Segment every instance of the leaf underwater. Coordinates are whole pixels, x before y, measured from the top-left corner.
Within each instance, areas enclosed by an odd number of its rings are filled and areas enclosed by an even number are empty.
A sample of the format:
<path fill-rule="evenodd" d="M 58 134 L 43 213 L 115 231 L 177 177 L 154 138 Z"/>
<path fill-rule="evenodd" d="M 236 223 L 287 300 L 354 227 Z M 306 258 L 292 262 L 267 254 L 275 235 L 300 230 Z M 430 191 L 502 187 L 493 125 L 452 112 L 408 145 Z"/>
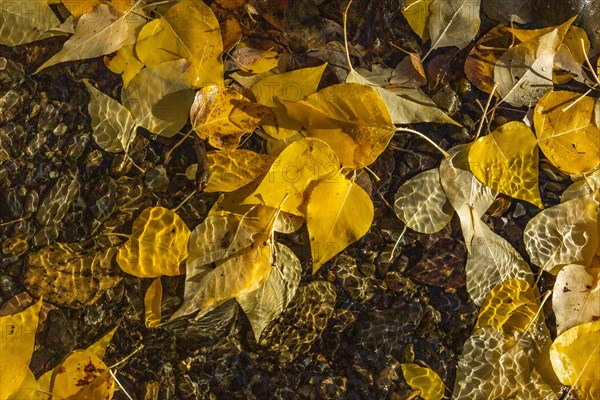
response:
<path fill-rule="evenodd" d="M 22 0 L 18 2 L 4 0 L 0 2 L 0 45 L 9 46 L 15 46 L 32 42 L 54 36 L 50 30 L 59 26 L 60 22 L 48 4 L 46 0 Z M 32 14 L 31 9 L 35 8 L 36 12 Z"/>
<path fill-rule="evenodd" d="M 263 174 L 267 172 L 274 161 L 275 157 L 243 149 L 234 149 L 232 150 L 224 150 L 209 152 L 207 156 L 210 172 L 210 177 L 204 189 L 205 192 L 232 192 L 244 186 Z"/>
<path fill-rule="evenodd" d="M 122 76 L 123 83 L 123 87 L 126 88 L 134 77 L 140 72 L 144 65 L 137 57 L 134 52 L 134 45 L 132 44 L 120 48 L 113 57 L 105 56 L 105 63 L 109 70 Z"/>
<path fill-rule="evenodd" d="M 144 297 L 145 322 L 146 328 L 154 328 L 160 326 L 161 314 L 162 290 L 162 286 L 161 282 L 160 277 L 154 280 L 148 288 Z"/>
<path fill-rule="evenodd" d="M 414 389 L 419 391 L 419 396 L 426 400 L 439 400 L 443 398 L 445 388 L 442 380 L 434 371 L 429 368 L 425 368 L 413 363 L 405 363 L 400 365 L 403 373 L 404 381 Z"/>

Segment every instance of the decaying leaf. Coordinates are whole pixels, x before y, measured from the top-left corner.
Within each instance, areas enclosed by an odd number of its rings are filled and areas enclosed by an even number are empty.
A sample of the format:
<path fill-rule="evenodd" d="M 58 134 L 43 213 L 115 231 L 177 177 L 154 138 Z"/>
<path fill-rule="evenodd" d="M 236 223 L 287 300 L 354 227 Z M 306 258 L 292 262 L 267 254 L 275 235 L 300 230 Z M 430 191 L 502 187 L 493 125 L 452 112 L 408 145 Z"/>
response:
<path fill-rule="evenodd" d="M 440 400 L 444 395 L 445 388 L 443 382 L 439 376 L 439 375 L 429 368 L 422 367 L 413 363 L 405 363 L 400 365 L 403 373 L 403 376 L 407 384 L 414 389 L 419 391 L 419 396 L 426 400 Z"/>
<path fill-rule="evenodd" d="M 556 338 L 550 349 L 550 356 L 553 368 L 562 384 L 572 386 L 579 398 L 592 399 L 600 399 L 600 371 L 597 367 L 600 363 L 600 321 L 593 321 L 571 328 Z"/>
<path fill-rule="evenodd" d="M 487 93 L 491 93 L 494 85 L 494 69 L 497 61 L 504 51 L 508 50 L 511 44 L 511 36 L 504 24 L 499 24 L 493 28 L 482 37 L 471 50 L 468 55 L 464 65 L 464 72 L 468 79 L 479 89 Z"/>
<path fill-rule="evenodd" d="M 53 377 L 53 388 L 52 393 L 53 397 L 64 399 L 82 400 L 103 399 L 110 400 L 114 392 L 114 381 L 108 370 L 108 368 L 103 361 L 91 352 L 84 350 L 78 350 L 73 352 L 63 360 L 63 362 L 54 370 Z"/>
<path fill-rule="evenodd" d="M 494 190 L 515 198 L 525 200 L 541 208 L 542 204 L 538 186 L 538 155 L 535 137 L 532 131 L 525 123 L 518 121 L 513 121 L 499 127 L 489 134 L 480 138 L 472 144 L 469 150 L 469 165 L 473 174 L 481 181 Z"/>
<path fill-rule="evenodd" d="M 434 49 L 447 46 L 453 46 L 461 49 L 467 46 L 479 31 L 480 21 L 480 6 L 481 0 L 458 0 L 454 1 L 440 0 L 433 0 L 429 7 L 430 16 L 428 20 L 429 33 L 431 37 L 431 49 Z"/>
<path fill-rule="evenodd" d="M 145 319 L 145 323 L 146 327 L 151 328 L 156 327 L 160 325 L 161 315 L 162 291 L 162 286 L 161 282 L 160 277 L 154 280 L 148 288 L 145 295 L 144 299 Z"/>
<path fill-rule="evenodd" d="M 121 246 L 117 254 L 116 259 L 121 269 L 127 273 L 140 277 L 158 277 L 162 275 L 172 276 L 183 274 L 180 264 L 188 258 L 188 241 L 190 237 L 190 231 L 183 220 L 174 212 L 162 207 L 149 207 L 142 211 L 133 224 L 131 237 L 125 244 Z"/>
<path fill-rule="evenodd" d="M 43 39 L 52 36 L 48 31 L 60 25 L 60 22 L 50 7 L 47 1 L 43 0 L 26 0 L 18 2 L 12 1 L 0 1 L 0 45 L 11 46 L 15 46 Z"/>
<path fill-rule="evenodd" d="M 600 131 L 594 122 L 594 99 L 574 92 L 564 91 L 550 91 L 541 98 L 534 111 L 534 124 L 539 146 L 549 160 L 562 171 L 573 174 L 577 174 L 592 170 L 600 164 Z"/>
<path fill-rule="evenodd" d="M 231 89 L 223 88 L 216 85 L 208 85 L 197 91 L 190 112 L 190 120 L 193 128 L 201 139 L 207 139 L 212 146 L 221 149 L 232 149 L 238 147 L 242 136 L 253 131 L 264 117 L 270 114 L 270 110 L 265 106 L 251 102 L 239 93 Z"/>
<path fill-rule="evenodd" d="M 411 229 L 417 232 L 429 234 L 437 232 L 449 223 L 452 218 L 454 211 L 446 196 L 444 191 L 440 183 L 440 175 L 438 169 L 431 169 L 417 175 L 406 182 L 399 188 L 395 195 L 394 210 L 397 216 Z"/>
<path fill-rule="evenodd" d="M 287 306 L 294 296 L 298 287 L 302 268 L 300 261 L 292 251 L 287 246 L 277 243 L 275 245 L 275 264 L 269 276 L 263 285 L 255 290 L 236 297 L 237 300 L 250 322 L 256 341 L 258 342 L 262 332 L 268 324 L 278 316 Z"/>
<path fill-rule="evenodd" d="M 0 343 L 0 394 L 3 399 L 8 397 L 17 392 L 27 375 L 29 370 L 28 366 L 31 359 L 34 348 L 35 335 L 38 324 L 38 314 L 42 305 L 41 300 L 17 314 L 0 317 L 0 328 L 2 336 Z"/>
<path fill-rule="evenodd" d="M 416 53 L 408 53 L 408 55 L 399 63 L 395 67 L 389 82 L 392 86 L 403 88 L 418 88 L 425 85 L 427 82 L 427 78 L 420 56 Z"/>
<path fill-rule="evenodd" d="M 254 152 L 249 150 L 238 149 L 209 152 L 207 155 L 210 171 L 210 177 L 204 189 L 205 192 L 231 192 L 236 190 L 249 183 L 259 176 L 267 172 L 274 161 L 275 157 Z"/>
<path fill-rule="evenodd" d="M 565 266 L 558 272 L 554 286 L 552 301 L 553 308 L 556 318 L 557 332 L 559 335 L 568 329 L 578 325 L 597 320 L 600 318 L 600 270 L 597 268 L 587 270 L 585 266 L 574 264 L 570 264 Z"/>

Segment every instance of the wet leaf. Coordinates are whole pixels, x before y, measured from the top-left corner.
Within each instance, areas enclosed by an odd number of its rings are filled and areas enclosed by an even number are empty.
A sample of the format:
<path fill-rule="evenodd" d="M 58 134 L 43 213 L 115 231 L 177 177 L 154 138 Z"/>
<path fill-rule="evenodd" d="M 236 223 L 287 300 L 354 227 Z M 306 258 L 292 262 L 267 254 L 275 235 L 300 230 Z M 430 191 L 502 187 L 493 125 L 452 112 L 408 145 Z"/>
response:
<path fill-rule="evenodd" d="M 145 324 L 147 328 L 154 328 L 160 326 L 161 314 L 162 292 L 162 286 L 160 278 L 156 278 L 151 284 L 146 291 L 144 299 L 145 319 Z"/>
<path fill-rule="evenodd" d="M 265 283 L 259 288 L 251 292 L 241 295 L 236 298 L 241 307 L 248 318 L 252 327 L 256 341 L 258 342 L 263 331 L 268 324 L 273 320 L 285 309 L 296 293 L 300 281 L 300 277 L 302 269 L 300 261 L 292 251 L 287 246 L 277 243 L 275 245 L 275 264 Z"/>
<path fill-rule="evenodd" d="M 97 144 L 107 152 L 119 152 L 128 149 L 136 134 L 136 125 L 130 112 L 118 102 L 100 91 L 87 82 L 85 83 L 91 98 L 87 108 L 92 121 L 93 137 Z"/>
<path fill-rule="evenodd" d="M 278 65 L 278 61 L 279 53 L 272 51 L 268 51 L 246 47 L 237 48 L 232 54 L 235 66 L 245 72 L 255 74 L 260 74 L 268 71 L 274 68 Z"/>
<path fill-rule="evenodd" d="M 586 195 L 596 191 L 596 190 L 600 189 L 600 169 L 595 171 L 588 175 L 582 175 L 579 179 L 575 179 L 574 183 L 567 188 L 561 195 L 561 202 L 573 199 L 577 197 Z"/>
<path fill-rule="evenodd" d="M 105 56 L 105 63 L 112 72 L 122 75 L 123 87 L 126 88 L 134 77 L 140 72 L 144 65 L 137 57 L 134 52 L 134 45 L 128 45 L 120 48 L 112 58 Z"/>
<path fill-rule="evenodd" d="M 445 194 L 440 182 L 439 169 L 433 169 L 420 173 L 403 184 L 395 194 L 394 210 L 397 216 L 411 229 L 417 232 L 431 234 L 439 231 L 451 221 L 454 211 Z"/>
<path fill-rule="evenodd" d="M 440 400 L 444 395 L 445 388 L 442 379 L 434 371 L 429 368 L 422 367 L 416 364 L 410 363 L 405 363 L 400 365 L 403 373 L 404 378 L 407 384 L 412 388 L 419 391 L 419 396 L 426 400 Z"/>
<path fill-rule="evenodd" d="M 53 377 L 53 397 L 76 400 L 111 399 L 114 392 L 114 381 L 108 371 L 108 368 L 103 361 L 91 352 L 84 350 L 78 350 L 73 352 L 63 360 L 63 362 L 54 370 Z"/>
<path fill-rule="evenodd" d="M 267 172 L 274 161 L 276 157 L 257 153 L 253 151 L 241 149 L 234 149 L 232 150 L 224 150 L 209 152 L 207 155 L 210 171 L 210 177 L 204 189 L 205 192 L 232 192 L 251 182 L 259 176 Z"/>
<path fill-rule="evenodd" d="M 493 28 L 482 37 L 471 50 L 468 55 L 464 65 L 464 72 L 468 79 L 479 89 L 487 93 L 491 93 L 494 85 L 494 69 L 499 57 L 503 54 L 504 51 L 508 50 L 511 44 L 511 36 L 504 24 L 499 24 Z"/>
<path fill-rule="evenodd" d="M 536 322 L 534 319 L 539 307 L 537 299 L 538 293 L 528 282 L 518 279 L 510 279 L 495 287 L 489 292 L 481 306 L 475 330 L 484 327 L 491 327 L 506 334 L 511 335 L 516 332 L 525 332 L 529 325 Z"/>
<path fill-rule="evenodd" d="M 162 275 L 172 276 L 183 274 L 180 264 L 188 258 L 188 241 L 190 237 L 190 231 L 183 220 L 174 212 L 162 207 L 149 207 L 142 211 L 133 224 L 131 237 L 119 250 L 116 257 L 117 262 L 123 271 L 129 274 L 140 277 L 158 277 Z"/>
<path fill-rule="evenodd" d="M 459 0 L 455 1 L 437 0 L 433 0 L 428 8 L 431 16 L 428 21 L 428 26 L 431 39 L 431 49 L 449 46 L 457 47 L 460 49 L 466 47 L 477 34 L 480 26 L 480 6 L 481 0 Z"/>
<path fill-rule="evenodd" d="M 54 36 L 47 31 L 60 25 L 59 20 L 45 0 L 24 0 L 19 2 L 13 1 L 0 1 L 0 45 L 11 46 L 15 46 Z M 32 8 L 37 11 L 32 13 Z"/>
<path fill-rule="evenodd" d="M 600 268 L 588 269 L 584 266 L 575 264 L 569 264 L 562 268 L 557 275 L 553 291 L 552 304 L 556 319 L 557 331 L 559 335 L 574 326 L 597 320 L 600 316 Z"/>
<path fill-rule="evenodd" d="M 415 33 L 425 42 L 429 39 L 429 21 L 430 13 L 429 9 L 430 5 L 433 0 L 406 0 L 405 6 L 402 10 L 403 15 Z"/>
<path fill-rule="evenodd" d="M 396 129 L 393 124 L 387 108 L 375 90 L 362 84 L 346 83 L 330 86 L 297 102 L 283 101 L 289 114 L 301 122 L 308 132 L 308 136 L 325 141 L 337 155 L 342 165 L 348 168 L 357 169 L 370 165 L 386 147 Z"/>
<path fill-rule="evenodd" d="M 49 3 L 62 3 L 71 14 L 76 18 L 78 18 L 87 13 L 92 11 L 96 6 L 103 3 L 101 0 L 91 0 L 84 2 L 77 0 L 50 0 Z M 118 11 L 124 13 L 130 8 L 132 4 L 132 0 L 110 0 L 109 4 Z"/>
<path fill-rule="evenodd" d="M 2 339 L 0 342 L 0 391 L 3 398 L 9 397 L 18 390 L 25 379 L 29 370 L 28 366 L 34 349 L 35 335 L 38 325 L 38 314 L 42 304 L 41 300 L 19 313 L 0 317 L 0 327 L 2 335 Z"/>
<path fill-rule="evenodd" d="M 247 133 L 251 133 L 265 116 L 270 115 L 270 111 L 267 107 L 251 102 L 234 90 L 220 87 L 216 85 L 208 85 L 197 91 L 190 112 L 190 119 L 193 128 L 201 139 L 207 139 L 212 146 L 221 149 L 232 149 L 239 146 L 241 137 Z"/>
<path fill-rule="evenodd" d="M 340 175 L 336 177 L 319 181 L 310 193 L 306 214 L 308 231 L 310 239 L 313 264 L 313 274 L 317 272 L 320 267 L 334 256 L 366 234 L 370 227 L 374 216 L 374 209 L 369 195 L 358 185 Z"/>
<path fill-rule="evenodd" d="M 550 354 L 552 365 L 561 383 L 572 387 L 579 398 L 592 399 L 600 399 L 600 371 L 597 367 L 600 363 L 600 321 L 594 321 L 573 327 L 557 337 L 550 349 Z"/>
<path fill-rule="evenodd" d="M 564 172 L 574 174 L 582 173 L 591 170 L 600 164 L 600 130 L 594 125 L 594 99 L 574 92 L 562 91 L 550 91 L 543 96 L 534 111 L 534 124 L 539 146 L 549 160 L 557 167 Z"/>
<path fill-rule="evenodd" d="M 489 134 L 479 139 L 472 144 L 469 151 L 469 163 L 472 173 L 481 181 L 494 190 L 515 198 L 525 200 L 539 207 L 543 207 L 538 186 L 538 155 L 535 137 L 530 128 L 524 122 L 512 121 L 499 127 Z"/>
<path fill-rule="evenodd" d="M 265 132 L 272 137 L 278 139 L 284 139 L 294 134 L 303 127 L 302 125 L 288 114 L 285 107 L 281 103 L 277 103 L 275 99 L 291 101 L 297 101 L 316 92 L 324 70 L 327 64 L 320 65 L 322 66 L 301 69 L 279 74 L 269 74 L 251 86 L 251 90 L 255 97 L 258 103 L 272 108 L 276 118 L 277 125 L 264 125 Z"/>
<path fill-rule="evenodd" d="M 568 264 L 590 265 L 599 243 L 598 232 L 598 199 L 594 198 L 595 193 L 581 196 L 544 210 L 531 219 L 527 224 L 524 233 L 525 246 L 532 262 L 544 270 L 551 273 L 556 274 L 561 267 Z"/>

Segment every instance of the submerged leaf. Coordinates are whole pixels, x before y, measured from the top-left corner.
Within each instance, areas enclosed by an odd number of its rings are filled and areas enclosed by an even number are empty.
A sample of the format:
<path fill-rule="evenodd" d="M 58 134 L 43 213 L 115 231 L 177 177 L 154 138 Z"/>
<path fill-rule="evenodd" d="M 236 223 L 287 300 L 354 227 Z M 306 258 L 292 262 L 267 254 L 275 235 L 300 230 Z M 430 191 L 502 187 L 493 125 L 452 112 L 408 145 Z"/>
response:
<path fill-rule="evenodd" d="M 32 42 L 54 36 L 47 31 L 60 25 L 60 21 L 56 16 L 46 0 L 32 0 L 10 1 L 0 1 L 0 45 L 9 46 L 15 46 Z"/>
<path fill-rule="evenodd" d="M 122 75 L 123 87 L 126 88 L 134 77 L 140 72 L 144 65 L 137 57 L 134 52 L 134 45 L 132 44 L 120 48 L 112 58 L 108 56 L 105 57 L 105 63 L 112 72 Z"/>
<path fill-rule="evenodd" d="M 241 149 L 234 149 L 232 150 L 224 150 L 209 152 L 207 156 L 210 172 L 210 177 L 204 189 L 205 192 L 232 192 L 251 182 L 259 176 L 267 172 L 275 159 L 275 157 L 257 153 L 253 151 Z"/>
<path fill-rule="evenodd" d="M 99 358 L 91 352 L 84 350 L 78 350 L 73 352 L 63 360 L 63 362 L 54 370 L 53 377 L 53 385 L 52 396 L 57 398 L 79 400 L 106 399 L 111 399 L 114 392 L 114 382 L 113 377 L 109 374 L 107 365 Z"/>
<path fill-rule="evenodd" d="M 429 368 L 425 368 L 413 363 L 400 364 L 403 374 L 403 376 L 407 384 L 414 389 L 419 391 L 419 396 L 426 400 L 440 400 L 444 395 L 444 391 L 445 389 L 444 384 L 440 377 L 434 371 Z"/>
<path fill-rule="evenodd" d="M 434 49 L 447 46 L 453 46 L 461 49 L 467 46 L 478 33 L 480 24 L 480 6 L 481 0 L 456 0 L 452 1 L 442 0 L 433 0 L 429 7 L 431 17 L 428 21 L 429 32 L 431 37 L 431 49 Z"/>
<path fill-rule="evenodd" d="M 145 326 L 148 328 L 154 328 L 160 326 L 161 314 L 162 292 L 162 286 L 161 282 L 160 277 L 154 280 L 148 288 L 144 297 L 145 321 Z"/>

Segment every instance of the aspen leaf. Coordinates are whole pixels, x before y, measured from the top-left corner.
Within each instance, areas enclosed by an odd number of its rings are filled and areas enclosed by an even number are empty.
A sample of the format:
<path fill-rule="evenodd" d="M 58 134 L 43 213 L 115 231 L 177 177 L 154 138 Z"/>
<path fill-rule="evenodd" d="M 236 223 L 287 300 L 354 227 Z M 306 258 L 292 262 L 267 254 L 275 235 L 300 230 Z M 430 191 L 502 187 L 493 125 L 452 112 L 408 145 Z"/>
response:
<path fill-rule="evenodd" d="M 137 57 L 134 52 L 134 45 L 132 44 L 120 48 L 113 57 L 105 56 L 105 63 L 109 70 L 122 76 L 123 83 L 123 87 L 126 88 L 134 77 L 140 72 L 144 65 Z"/>
<path fill-rule="evenodd" d="M 107 399 L 111 399 L 114 392 L 114 381 L 108 372 L 108 368 L 104 362 L 91 352 L 84 350 L 77 350 L 68 355 L 59 366 L 54 369 L 53 375 L 52 396 L 57 398 L 78 400 Z"/>
<path fill-rule="evenodd" d="M 531 219 L 527 224 L 524 233 L 524 243 L 532 263 L 536 264 L 545 271 L 556 274 L 561 267 L 568 264 L 590 265 L 599 243 L 598 232 L 598 200 L 591 194 L 580 196 L 544 210 Z"/>
<path fill-rule="evenodd" d="M 538 186 L 538 156 L 535 137 L 530 128 L 524 122 L 512 121 L 499 127 L 489 134 L 480 138 L 471 145 L 469 152 L 469 163 L 472 173 L 482 182 L 494 190 L 515 198 L 525 200 L 541 208 L 542 204 Z"/>
<path fill-rule="evenodd" d="M 313 182 L 337 176 L 340 166 L 337 156 L 327 144 L 319 139 L 305 138 L 296 141 L 286 147 L 273 163 L 255 191 L 245 200 L 243 204 L 262 204 L 275 209 L 279 208 L 284 211 L 299 216 L 305 216 L 305 202 L 307 190 Z"/>
<path fill-rule="evenodd" d="M 18 390 L 25 379 L 29 370 L 28 366 L 34 349 L 35 335 L 38 325 L 38 315 L 43 301 L 39 300 L 38 302 L 17 314 L 0 317 L 0 328 L 2 335 L 2 339 L 0 342 L 0 391 L 3 398 L 9 397 Z"/>
<path fill-rule="evenodd" d="M 278 53 L 273 51 L 256 49 L 248 47 L 238 47 L 231 55 L 235 66 L 245 72 L 255 74 L 260 74 L 268 71 L 274 68 L 278 65 Z"/>
<path fill-rule="evenodd" d="M 541 98 L 534 111 L 534 124 L 539 146 L 550 162 L 564 172 L 574 174 L 582 173 L 591 170 L 600 164 L 600 131 L 594 122 L 594 99 L 577 93 L 565 91 L 550 91 Z"/>
<path fill-rule="evenodd" d="M 11 46 L 15 46 L 28 43 L 54 36 L 47 31 L 60 25 L 60 21 L 56 16 L 53 11 L 45 0 L 23 0 L 18 2 L 14 1 L 0 1 L 0 45 Z M 35 8 L 35 12 L 30 11 Z"/>
<path fill-rule="evenodd" d="M 62 49 L 38 68 L 35 73 L 54 65 L 68 61 L 87 59 L 105 55 L 116 51 L 120 48 L 135 42 L 135 31 L 144 21 L 142 16 L 137 14 L 141 11 L 131 9 L 123 14 L 105 4 L 99 4 L 90 12 L 85 14 L 79 18 L 75 30 L 74 35 L 65 42 Z"/>
<path fill-rule="evenodd" d="M 557 337 L 550 349 L 550 358 L 555 372 L 561 382 L 565 385 L 572 386 L 579 398 L 592 399 L 600 399 L 600 371 L 597 367 L 600 363 L 600 321 L 593 321 L 571 328 Z"/>
<path fill-rule="evenodd" d="M 2 399 L 13 400 L 46 400 L 50 397 L 47 395 L 43 397 L 37 394 L 37 391 L 45 389 L 39 386 L 32 371 L 28 367 L 25 377 L 22 382 L 19 388 L 9 396 L 4 396 L 4 392 L 0 391 L 0 395 L 2 395 Z"/>
<path fill-rule="evenodd" d="M 212 146 L 221 149 L 232 149 L 238 147 L 242 136 L 253 131 L 265 116 L 270 114 L 270 110 L 266 107 L 249 101 L 240 94 L 232 89 L 222 88 L 216 85 L 208 85 L 197 91 L 190 112 L 190 120 L 193 128 L 201 139 L 207 139 Z"/>
<path fill-rule="evenodd" d="M 204 189 L 205 192 L 232 192 L 251 182 L 259 176 L 267 172 L 275 159 L 275 157 L 257 153 L 253 151 L 241 149 L 234 149 L 232 150 L 224 150 L 209 152 L 207 156 L 210 172 L 210 177 Z"/>
<path fill-rule="evenodd" d="M 429 6 L 429 11 L 431 16 L 428 20 L 429 33 L 431 37 L 431 49 L 449 46 L 457 47 L 460 49 L 466 47 L 477 34 L 480 26 L 480 6 L 481 0 L 459 0 L 455 1 L 439 0 L 433 0 Z"/>
<path fill-rule="evenodd" d="M 85 82 L 87 89 L 91 96 L 90 102 L 88 106 L 88 111 L 92 121 L 93 137 L 97 144 L 107 152 L 119 152 L 128 149 L 136 134 L 136 125 L 130 112 L 118 102 L 94 87 L 87 82 Z"/>
<path fill-rule="evenodd" d="M 425 42 L 429 39 L 429 19 L 430 15 L 429 6 L 433 0 L 406 0 L 405 6 L 402 10 L 403 15 L 415 33 Z"/>
<path fill-rule="evenodd" d="M 163 275 L 173 276 L 181 274 L 180 264 L 188 257 L 188 241 L 190 237 L 190 231 L 181 218 L 174 212 L 162 207 L 149 207 L 144 210 L 134 222 L 130 239 L 119 249 L 116 258 L 119 265 L 125 272 L 138 277 L 157 277 Z"/>
<path fill-rule="evenodd" d="M 574 78 L 578 81 L 585 82 L 586 78 L 581 66 L 585 60 L 585 55 L 590 53 L 590 42 L 587 33 L 582 29 L 576 26 L 571 25 L 564 37 L 563 42 L 555 56 L 554 63 L 554 70 L 553 79 L 556 84 L 563 84 Z M 581 42 L 583 40 L 583 49 Z"/>
<path fill-rule="evenodd" d="M 77 0 L 61 0 L 59 1 L 51 0 L 50 3 L 56 3 L 61 2 L 74 17 L 78 18 L 87 13 L 93 11 L 93 8 L 99 4 L 104 3 L 100 0 L 91 0 L 84 2 Z M 111 0 L 109 3 L 113 8 L 122 13 L 126 12 L 131 6 L 133 4 L 131 0 Z"/>
<path fill-rule="evenodd" d="M 156 278 L 147 289 L 144 299 L 145 319 L 145 323 L 146 327 L 150 328 L 154 328 L 160 326 L 161 314 L 162 292 L 162 286 L 160 278 Z"/>
<path fill-rule="evenodd" d="M 310 239 L 313 264 L 313 275 L 325 263 L 348 246 L 366 234 L 370 227 L 374 216 L 374 209 L 369 195 L 355 183 L 340 175 L 336 178 L 319 181 L 310 193 L 306 214 L 307 218 L 307 226 Z"/>
<path fill-rule="evenodd" d="M 524 332 L 534 320 L 539 307 L 536 297 L 538 292 L 532 288 L 528 282 L 518 279 L 509 279 L 494 288 L 489 292 L 481 306 L 476 325 L 474 329 L 476 330 L 483 327 L 490 327 L 510 335 L 516 332 Z"/>
<path fill-rule="evenodd" d="M 337 155 L 342 165 L 348 168 L 357 169 L 370 165 L 387 146 L 396 129 L 393 124 L 386 106 L 373 88 L 353 83 L 346 83 L 330 86 L 297 102 L 283 101 L 289 114 L 301 122 L 308 132 L 308 136 L 325 141 Z"/>
<path fill-rule="evenodd" d="M 287 246 L 277 243 L 275 245 L 275 264 L 264 284 L 257 289 L 239 296 L 236 298 L 242 309 L 248 318 L 252 327 L 256 341 L 259 341 L 261 334 L 268 324 L 278 316 L 287 306 L 294 296 L 298 287 L 302 270 L 300 261 L 292 251 Z"/>
<path fill-rule="evenodd" d="M 407 384 L 412 388 L 419 391 L 419 396 L 426 400 L 439 400 L 443 398 L 445 389 L 444 384 L 439 375 L 429 368 L 422 367 L 413 363 L 405 363 L 400 365 L 403 373 L 403 376 Z"/>
<path fill-rule="evenodd" d="M 482 37 L 470 51 L 465 61 L 464 68 L 465 75 L 477 88 L 487 93 L 491 93 L 494 85 L 494 69 L 497 62 L 502 53 L 497 49 L 509 49 L 511 42 L 511 37 L 508 30 L 504 24 L 499 24 L 493 28 Z"/>
<path fill-rule="evenodd" d="M 297 101 L 316 92 L 324 70 L 327 64 L 320 65 L 322 66 L 301 69 L 279 74 L 268 75 L 254 84 L 250 88 L 258 103 L 272 108 L 277 122 L 277 126 L 267 125 L 262 125 L 266 133 L 276 139 L 284 139 L 294 134 L 303 127 L 301 124 L 289 115 L 285 108 L 281 103 L 277 103 L 275 99 L 291 101 Z"/>
<path fill-rule="evenodd" d="M 452 218 L 454 211 L 447 199 L 444 191 L 440 183 L 440 175 L 438 169 L 433 169 L 420 173 L 403 184 L 395 194 L 394 210 L 397 216 L 411 229 L 417 232 L 429 234 L 437 232 L 449 223 Z"/>
<path fill-rule="evenodd" d="M 553 291 L 552 304 L 556 319 L 557 331 L 559 335 L 568 329 L 578 325 L 597 320 L 600 316 L 600 268 L 588 269 L 584 266 L 575 264 L 569 264 L 562 268 L 557 275 Z"/>
<path fill-rule="evenodd" d="M 583 175 L 572 184 L 562 193 L 561 198 L 561 203 L 575 198 L 581 196 L 587 195 L 600 189 L 600 169 L 598 169 L 588 175 Z"/>

